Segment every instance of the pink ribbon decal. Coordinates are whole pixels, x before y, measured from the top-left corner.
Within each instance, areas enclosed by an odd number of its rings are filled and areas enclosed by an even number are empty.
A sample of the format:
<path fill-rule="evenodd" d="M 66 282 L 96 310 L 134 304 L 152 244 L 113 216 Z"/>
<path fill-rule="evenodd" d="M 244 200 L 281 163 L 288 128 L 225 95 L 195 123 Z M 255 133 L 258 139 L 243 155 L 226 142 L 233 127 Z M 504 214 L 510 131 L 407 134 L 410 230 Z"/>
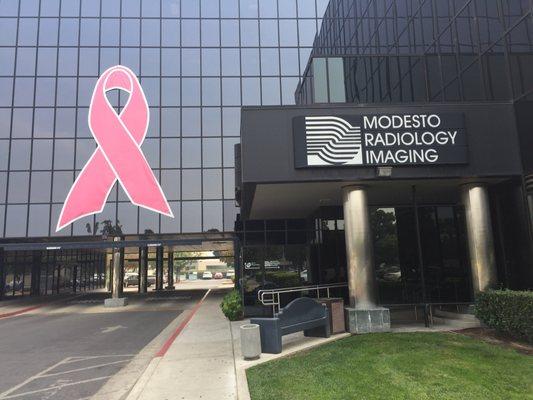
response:
<path fill-rule="evenodd" d="M 102 212 L 109 194 L 117 179 L 133 204 L 168 216 L 174 217 L 163 192 L 140 147 L 146 135 L 149 122 L 149 109 L 147 101 L 138 79 L 129 68 L 120 65 L 109 68 L 100 76 L 93 91 L 88 118 L 89 127 L 98 145 L 96 149 L 76 179 L 67 196 L 59 218 L 56 232 L 82 217 Z M 106 92 L 113 89 L 120 89 L 129 93 L 129 99 L 119 115 L 106 98 Z"/>

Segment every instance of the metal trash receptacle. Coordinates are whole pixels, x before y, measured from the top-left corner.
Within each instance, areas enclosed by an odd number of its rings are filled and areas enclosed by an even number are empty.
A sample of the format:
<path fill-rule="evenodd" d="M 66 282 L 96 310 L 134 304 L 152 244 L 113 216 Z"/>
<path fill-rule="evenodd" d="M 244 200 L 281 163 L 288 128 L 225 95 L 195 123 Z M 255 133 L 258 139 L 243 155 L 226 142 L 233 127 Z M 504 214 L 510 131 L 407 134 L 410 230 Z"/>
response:
<path fill-rule="evenodd" d="M 258 324 L 245 324 L 240 327 L 241 345 L 241 350 L 244 360 L 251 360 L 258 359 L 261 353 L 261 349 L 260 328 Z"/>
<path fill-rule="evenodd" d="M 331 333 L 334 334 L 342 333 L 346 331 L 345 325 L 344 310 L 344 300 L 341 298 L 319 298 L 318 301 L 326 306 L 328 309 L 330 317 L 330 323 Z"/>

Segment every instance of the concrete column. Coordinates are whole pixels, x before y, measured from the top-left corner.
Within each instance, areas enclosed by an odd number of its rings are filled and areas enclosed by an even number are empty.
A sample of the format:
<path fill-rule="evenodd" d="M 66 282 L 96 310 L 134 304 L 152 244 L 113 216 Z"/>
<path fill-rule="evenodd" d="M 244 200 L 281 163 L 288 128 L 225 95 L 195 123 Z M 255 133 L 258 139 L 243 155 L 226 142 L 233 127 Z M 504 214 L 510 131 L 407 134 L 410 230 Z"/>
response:
<path fill-rule="evenodd" d="M 139 286 L 140 284 L 139 293 L 147 293 L 148 283 L 148 248 L 145 246 L 140 247 L 139 257 L 140 257 L 139 265 L 140 271 L 140 275 Z"/>
<path fill-rule="evenodd" d="M 107 307 L 121 307 L 127 305 L 127 300 L 125 297 L 121 297 L 122 290 L 121 286 L 122 282 L 121 275 L 122 277 L 122 272 L 121 251 L 120 247 L 117 246 L 113 248 L 113 257 L 112 262 L 113 270 L 112 289 L 111 298 L 105 299 L 104 306 Z M 114 237 L 114 242 L 118 244 L 121 239 L 118 237 Z"/>
<path fill-rule="evenodd" d="M 160 246 L 156 248 L 156 290 L 162 290 L 163 288 L 163 248 L 164 247 Z"/>
<path fill-rule="evenodd" d="M 118 299 L 120 294 L 121 277 L 120 248 L 116 246 L 113 250 L 113 269 L 112 292 L 112 298 Z M 116 242 L 120 241 L 120 238 L 116 237 L 115 236 L 114 241 Z"/>
<path fill-rule="evenodd" d="M 462 197 L 465 210 L 465 215 L 468 239 L 472 279 L 474 293 L 480 292 L 494 286 L 497 282 L 497 276 L 493 234 L 491 221 L 488 190 L 485 185 L 480 183 L 463 185 Z"/>
<path fill-rule="evenodd" d="M 376 294 L 374 276 L 374 266 L 371 229 L 370 225 L 366 189 L 361 186 L 350 186 L 343 188 L 343 198 L 346 250 L 349 294 L 350 300 L 350 306 L 360 309 L 366 309 L 374 307 L 376 303 Z"/>
<path fill-rule="evenodd" d="M 4 255 L 4 251 L 3 247 L 0 247 L 0 300 L 4 297 L 5 289 L 5 270 Z"/>
<path fill-rule="evenodd" d="M 168 276 L 168 280 L 166 289 L 172 290 L 175 288 L 174 285 L 174 278 L 173 257 L 173 252 L 169 250 L 168 255 L 168 268 L 167 272 Z"/>

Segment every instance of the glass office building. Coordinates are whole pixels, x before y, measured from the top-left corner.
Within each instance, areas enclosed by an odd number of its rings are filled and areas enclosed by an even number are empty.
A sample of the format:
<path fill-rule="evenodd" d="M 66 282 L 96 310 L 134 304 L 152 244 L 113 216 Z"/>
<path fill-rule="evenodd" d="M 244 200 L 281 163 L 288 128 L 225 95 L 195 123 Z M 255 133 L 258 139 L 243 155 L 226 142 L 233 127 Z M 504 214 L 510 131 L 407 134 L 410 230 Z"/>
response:
<path fill-rule="evenodd" d="M 143 240 L 146 236 L 178 240 L 188 234 L 210 232 L 212 238 L 231 236 L 239 209 L 235 204 L 234 145 L 239 142 L 241 105 L 294 105 L 294 93 L 310 55 L 314 38 L 327 5 L 325 0 L 0 0 L 0 176 L 0 248 L 4 243 L 3 281 L 6 295 L 30 292 L 32 270 L 49 265 L 48 275 L 59 268 L 52 256 L 66 257 L 75 265 L 82 252 L 73 244 L 67 252 L 65 242 L 84 242 L 79 248 L 91 247 L 86 242 L 99 241 L 118 232 L 127 240 Z M 150 107 L 150 122 L 147 135 L 141 147 L 170 204 L 174 219 L 132 205 L 120 185 L 114 186 L 101 213 L 83 218 L 56 233 L 57 219 L 70 187 L 96 147 L 87 122 L 91 95 L 99 75 L 109 67 L 118 64 L 127 66 L 138 76 Z M 114 90 L 107 94 L 118 113 L 127 102 L 127 95 Z"/>
<path fill-rule="evenodd" d="M 382 306 L 470 303 L 480 288 L 478 280 L 490 275 L 490 286 L 524 289 L 533 287 L 533 267 L 531 263 L 532 148 L 533 78 L 533 15 L 531 2 L 518 0 L 416 0 L 366 1 L 330 0 L 309 59 L 295 94 L 297 105 L 283 108 L 243 108 L 238 189 L 245 251 L 243 270 L 245 302 L 251 308 L 258 304 L 257 291 L 279 287 L 282 276 L 290 285 L 343 283 L 349 281 L 350 256 L 360 265 L 369 262 L 376 287 L 374 301 Z M 399 134 L 423 133 L 422 126 L 413 126 L 411 119 L 431 115 L 442 117 L 441 132 L 465 133 L 461 146 L 446 148 L 433 160 L 415 159 L 429 146 L 400 143 Z M 367 198 L 369 258 L 363 261 L 347 250 L 346 192 L 352 188 Z M 294 262 L 290 252 L 280 250 L 279 227 L 270 226 L 268 218 L 290 218 L 301 218 L 300 235 L 306 236 L 307 250 L 302 261 Z M 472 193 L 479 189 L 486 200 L 483 230 L 473 220 Z M 474 237 L 488 230 L 481 247 L 485 247 L 487 257 L 480 262 Z M 350 145 L 364 150 L 361 160 L 345 158 Z M 491 273 L 475 271 L 480 264 L 491 265 Z M 285 246 L 296 231 L 286 227 Z M 265 232 L 259 243 L 255 232 L 258 225 Z M 272 133 L 266 141 L 267 129 L 261 128 L 268 120 Z M 340 143 L 347 132 L 356 138 Z M 339 293 L 347 299 L 353 295 L 346 292 Z M 265 218 L 264 226 L 255 220 Z"/>

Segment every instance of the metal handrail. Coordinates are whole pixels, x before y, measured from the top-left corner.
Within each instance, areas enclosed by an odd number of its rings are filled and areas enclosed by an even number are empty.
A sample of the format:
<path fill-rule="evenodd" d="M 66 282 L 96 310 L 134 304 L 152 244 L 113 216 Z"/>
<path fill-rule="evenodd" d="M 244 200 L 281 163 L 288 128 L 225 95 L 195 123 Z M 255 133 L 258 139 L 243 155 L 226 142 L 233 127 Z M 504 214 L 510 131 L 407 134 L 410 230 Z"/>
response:
<path fill-rule="evenodd" d="M 339 283 L 337 284 L 330 284 L 316 285 L 293 287 L 274 289 L 262 289 L 258 291 L 257 296 L 260 303 L 265 306 L 272 306 L 273 314 L 276 314 L 276 308 L 278 313 L 281 309 L 280 302 L 280 294 L 303 292 L 316 292 L 316 297 L 319 297 L 321 289 L 326 291 L 326 298 L 330 298 L 330 289 L 337 288 L 347 287 L 348 283 Z"/>

